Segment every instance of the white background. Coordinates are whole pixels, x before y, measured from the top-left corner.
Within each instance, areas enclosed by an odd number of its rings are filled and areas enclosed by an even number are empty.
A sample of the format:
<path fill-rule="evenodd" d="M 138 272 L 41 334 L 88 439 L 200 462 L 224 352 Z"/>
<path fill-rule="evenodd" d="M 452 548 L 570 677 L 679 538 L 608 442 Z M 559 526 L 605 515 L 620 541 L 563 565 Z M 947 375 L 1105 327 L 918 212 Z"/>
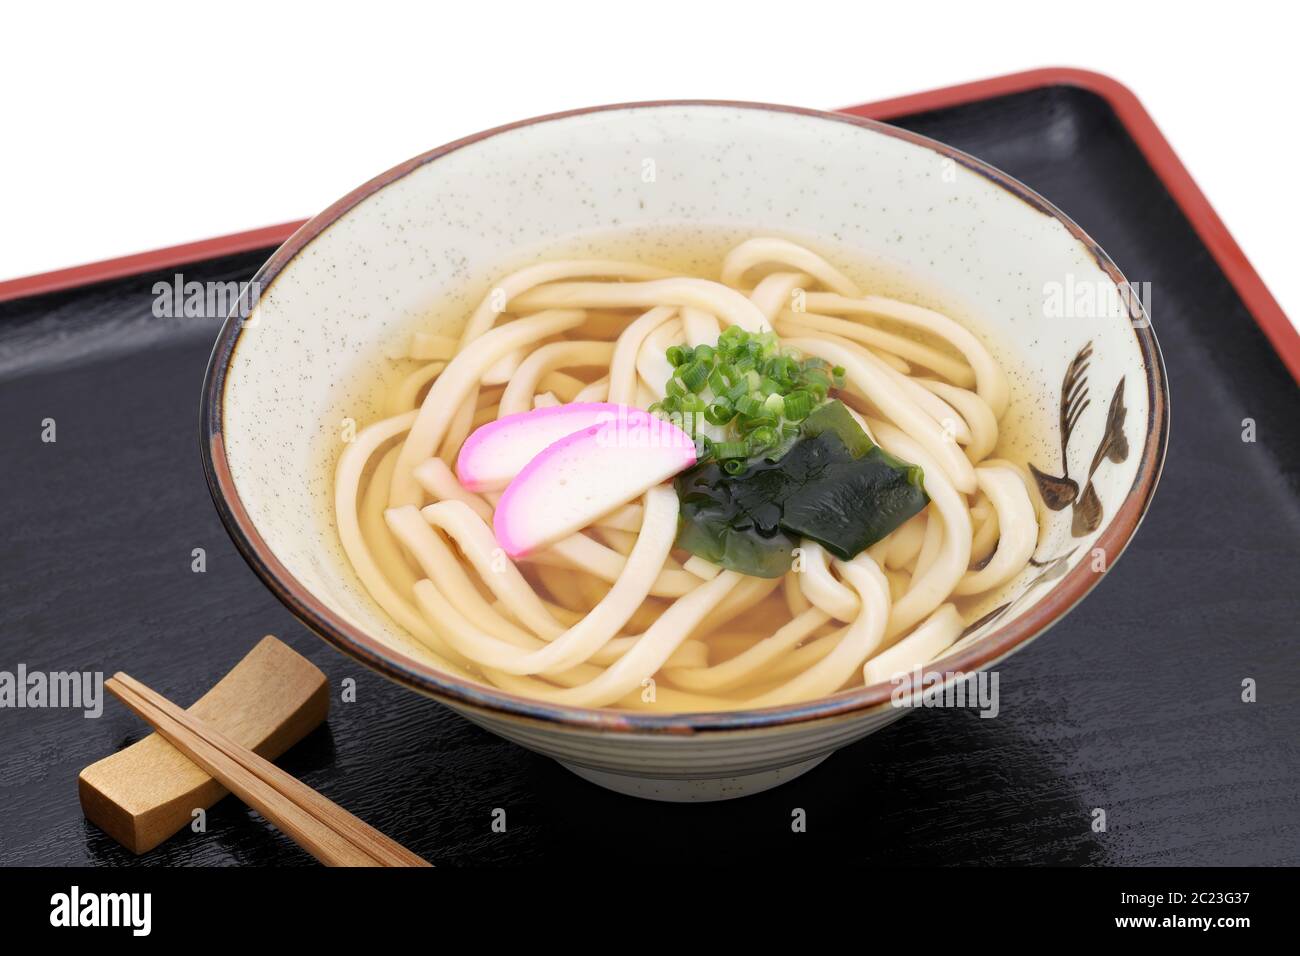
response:
<path fill-rule="evenodd" d="M 865 0 L 720 3 L 670 1 L 399 4 L 369 0 L 348 5 L 253 2 L 77 5 L 42 1 L 10 8 L 3 17 L 0 87 L 4 131 L 0 146 L 0 280 L 308 216 L 372 175 L 420 151 L 480 129 L 537 114 L 603 102 L 684 97 L 744 99 L 833 108 L 1035 67 L 1066 64 L 1106 72 L 1130 86 L 1141 98 L 1293 321 L 1300 315 L 1300 273 L 1294 263 L 1300 206 L 1295 184 L 1300 56 L 1289 5 L 1273 0 L 1209 4 L 1138 2 L 869 2 Z"/>

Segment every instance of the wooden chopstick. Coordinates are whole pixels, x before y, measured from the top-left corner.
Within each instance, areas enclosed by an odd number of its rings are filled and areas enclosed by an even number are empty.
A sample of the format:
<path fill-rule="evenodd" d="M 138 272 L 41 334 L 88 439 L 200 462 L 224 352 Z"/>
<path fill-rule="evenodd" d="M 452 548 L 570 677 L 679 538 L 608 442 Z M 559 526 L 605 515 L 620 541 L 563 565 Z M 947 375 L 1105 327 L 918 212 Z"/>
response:
<path fill-rule="evenodd" d="M 159 733 L 225 787 L 324 864 L 334 866 L 430 866 L 419 857 L 304 784 L 130 676 L 119 671 L 104 686 Z"/>

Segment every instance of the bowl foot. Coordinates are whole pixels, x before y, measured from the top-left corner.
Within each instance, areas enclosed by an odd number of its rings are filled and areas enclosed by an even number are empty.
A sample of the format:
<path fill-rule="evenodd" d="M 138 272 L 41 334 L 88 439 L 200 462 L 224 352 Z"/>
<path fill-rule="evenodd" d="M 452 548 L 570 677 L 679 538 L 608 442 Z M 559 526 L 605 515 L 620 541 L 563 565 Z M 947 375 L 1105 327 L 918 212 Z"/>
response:
<path fill-rule="evenodd" d="M 824 754 L 809 760 L 775 769 L 737 776 L 696 779 L 672 779 L 653 777 L 641 777 L 597 770 L 560 761 L 561 765 L 585 780 L 612 791 L 639 798 L 669 802 L 707 802 L 733 799 L 764 791 L 790 781 L 812 769 L 825 760 L 831 754 Z"/>

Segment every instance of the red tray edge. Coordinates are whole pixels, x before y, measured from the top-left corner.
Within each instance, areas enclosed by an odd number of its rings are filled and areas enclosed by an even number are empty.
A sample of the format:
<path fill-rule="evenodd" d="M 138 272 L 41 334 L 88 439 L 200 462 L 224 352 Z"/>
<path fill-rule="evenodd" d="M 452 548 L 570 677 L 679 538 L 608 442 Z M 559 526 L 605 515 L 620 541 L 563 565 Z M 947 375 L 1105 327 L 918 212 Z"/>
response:
<path fill-rule="evenodd" d="M 1054 85 L 1070 85 L 1096 93 L 1108 102 L 1195 229 L 1296 381 L 1300 383 L 1300 335 L 1133 91 L 1112 77 L 1093 71 L 1068 67 L 1046 67 L 955 85 L 846 108 L 842 112 L 881 120 Z M 282 243 L 306 221 L 299 220 L 0 282 L 0 302 L 100 282 L 206 259 L 249 251 Z"/>

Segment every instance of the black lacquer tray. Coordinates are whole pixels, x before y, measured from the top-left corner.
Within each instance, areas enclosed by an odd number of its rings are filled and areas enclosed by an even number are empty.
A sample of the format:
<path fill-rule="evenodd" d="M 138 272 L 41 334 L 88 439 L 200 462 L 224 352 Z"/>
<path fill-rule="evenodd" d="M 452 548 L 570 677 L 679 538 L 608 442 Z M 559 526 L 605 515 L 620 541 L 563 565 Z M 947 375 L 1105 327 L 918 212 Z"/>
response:
<path fill-rule="evenodd" d="M 155 281 L 248 279 L 286 232 L 204 244 L 24 283 L 31 293 L 0 303 L 0 669 L 127 671 L 186 704 L 229 669 L 264 633 L 275 633 L 317 663 L 335 683 L 356 678 L 356 703 L 335 702 L 329 722 L 282 758 L 286 769 L 437 864 L 634 860 L 805 862 L 831 858 L 877 864 L 1300 864 L 1300 495 L 1300 394 L 1286 364 L 1300 365 L 1294 333 L 1168 148 L 1124 88 L 1086 73 L 1042 71 L 857 109 L 952 144 L 1012 173 L 1061 207 L 1097 239 L 1133 282 L 1151 282 L 1151 314 L 1167 362 L 1173 420 L 1166 469 L 1152 509 L 1118 568 L 1061 625 L 1001 666 L 1001 715 L 990 721 L 969 710 L 928 710 L 891 725 L 786 786 L 738 801 L 695 806 L 644 802 L 599 790 L 550 761 L 486 734 L 439 705 L 388 683 L 314 638 L 263 587 L 230 544 L 209 498 L 198 456 L 197 398 L 217 322 L 153 316 Z M 230 798 L 210 811 L 207 834 L 184 833 L 136 858 L 84 820 L 77 799 L 77 771 L 147 732 L 123 707 L 110 700 L 97 721 L 70 710 L 0 710 L 0 864 L 312 864 L 310 857 Z M 792 809 L 806 811 L 807 832 L 791 832 Z M 206 573 L 192 571 L 193 549 L 206 549 Z M 506 832 L 493 832 L 493 809 L 506 809 Z M 1244 680 L 1256 682 L 1258 702 L 1242 702 Z M 1242 442 L 1243 419 L 1254 420 L 1257 441 Z M 57 442 L 42 441 L 45 420 L 54 419 Z M 1096 808 L 1106 810 L 1106 831 L 1093 830 Z"/>

